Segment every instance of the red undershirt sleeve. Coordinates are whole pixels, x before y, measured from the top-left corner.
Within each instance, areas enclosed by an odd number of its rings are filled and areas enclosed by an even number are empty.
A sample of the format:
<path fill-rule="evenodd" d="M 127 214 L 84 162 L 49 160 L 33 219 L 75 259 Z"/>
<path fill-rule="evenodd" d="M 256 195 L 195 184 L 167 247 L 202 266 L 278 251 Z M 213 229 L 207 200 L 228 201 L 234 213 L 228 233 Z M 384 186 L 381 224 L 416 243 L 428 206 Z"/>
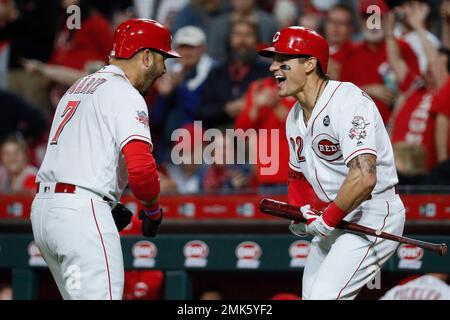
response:
<path fill-rule="evenodd" d="M 159 201 L 154 201 L 154 199 L 159 199 L 160 187 L 160 182 L 158 173 L 156 163 L 150 151 L 150 143 L 140 140 L 132 140 L 125 145 L 121 150 L 124 155 L 128 173 L 128 182 L 131 190 L 137 199 L 147 204 L 145 205 L 146 209 L 153 211 L 159 208 Z M 150 205 L 149 204 L 150 202 L 154 202 Z"/>
<path fill-rule="evenodd" d="M 294 205 L 299 206 L 303 206 L 309 204 L 315 209 L 320 210 L 326 206 L 326 203 L 322 202 L 317 196 L 313 188 L 306 179 L 303 174 L 303 173 L 295 171 L 289 168 L 288 187 L 288 203 Z"/>

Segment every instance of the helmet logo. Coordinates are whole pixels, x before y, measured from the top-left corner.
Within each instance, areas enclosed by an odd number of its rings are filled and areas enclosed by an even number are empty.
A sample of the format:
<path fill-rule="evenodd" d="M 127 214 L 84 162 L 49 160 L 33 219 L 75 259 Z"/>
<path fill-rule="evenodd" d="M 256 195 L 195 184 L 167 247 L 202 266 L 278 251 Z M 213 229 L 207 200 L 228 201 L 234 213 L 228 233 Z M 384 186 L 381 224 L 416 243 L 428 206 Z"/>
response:
<path fill-rule="evenodd" d="M 276 32 L 273 37 L 273 40 L 272 40 L 274 44 L 277 40 L 278 42 L 278 40 L 280 36 L 280 32 Z"/>

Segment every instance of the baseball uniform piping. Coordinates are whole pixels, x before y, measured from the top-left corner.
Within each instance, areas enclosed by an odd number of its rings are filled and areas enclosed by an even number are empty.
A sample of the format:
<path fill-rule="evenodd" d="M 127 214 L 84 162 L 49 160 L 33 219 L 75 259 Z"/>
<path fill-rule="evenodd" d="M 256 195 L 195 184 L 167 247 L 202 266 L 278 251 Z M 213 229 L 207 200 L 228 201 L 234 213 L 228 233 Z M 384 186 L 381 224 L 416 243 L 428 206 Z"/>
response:
<path fill-rule="evenodd" d="M 320 182 L 318 178 L 317 171 L 317 169 L 315 169 L 315 173 L 316 179 L 319 185 L 319 186 L 324 194 L 328 201 L 330 202 L 332 201 L 327 195 Z"/>
<path fill-rule="evenodd" d="M 331 95 L 329 99 L 325 105 L 319 112 L 315 117 L 311 126 L 311 134 L 313 137 L 313 131 L 315 122 L 318 117 L 321 113 L 328 105 L 338 88 L 341 86 L 342 82 L 335 88 L 335 89 Z"/>
<path fill-rule="evenodd" d="M 290 162 L 289 161 L 289 165 L 293 167 L 294 168 L 290 168 L 294 170 L 297 169 L 301 170 L 298 172 L 302 172 L 300 167 L 299 167 L 295 165 Z"/>
<path fill-rule="evenodd" d="M 344 161 L 347 165 L 349 158 L 350 158 L 355 155 L 355 157 L 360 154 L 356 154 L 362 151 L 372 151 L 370 152 L 366 152 L 372 154 L 376 156 L 377 156 L 377 154 L 376 150 L 369 148 L 363 148 L 358 150 L 357 150 L 353 152 L 348 156 L 347 157 Z"/>
<path fill-rule="evenodd" d="M 352 275 L 348 281 L 342 289 L 340 290 L 338 295 L 336 299 L 337 300 L 339 299 L 342 292 L 348 285 L 356 273 L 359 269 L 361 265 L 367 256 L 370 250 L 376 243 L 378 239 L 376 236 L 374 242 L 370 245 L 361 261 L 360 262 L 357 268 Z M 378 230 L 382 231 L 385 226 L 386 220 L 390 213 L 389 203 L 386 200 L 387 208 L 387 213 L 384 218 L 382 227 Z"/>
<path fill-rule="evenodd" d="M 110 274 L 109 265 L 107 255 L 105 246 L 102 235 L 100 231 L 99 226 L 97 221 L 95 212 L 92 199 L 90 199 L 92 210 L 93 215 L 97 230 L 99 234 L 103 249 L 105 258 L 107 273 L 108 277 L 108 281 L 109 295 L 111 301 L 112 299 L 111 281 Z"/>
<path fill-rule="evenodd" d="M 151 141 L 151 140 L 144 136 L 136 134 L 133 134 L 124 139 L 120 145 L 120 150 L 122 149 L 125 144 L 134 139 L 141 140 L 149 143 L 151 147 L 151 151 L 153 149 L 153 145 Z"/>

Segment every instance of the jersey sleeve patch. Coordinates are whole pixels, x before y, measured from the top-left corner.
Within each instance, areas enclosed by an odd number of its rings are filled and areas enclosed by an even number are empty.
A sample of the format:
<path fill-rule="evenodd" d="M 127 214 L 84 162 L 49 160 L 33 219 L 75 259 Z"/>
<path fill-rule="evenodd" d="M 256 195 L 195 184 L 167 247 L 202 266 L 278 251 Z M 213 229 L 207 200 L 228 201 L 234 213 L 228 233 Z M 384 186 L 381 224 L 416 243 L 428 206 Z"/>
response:
<path fill-rule="evenodd" d="M 364 140 L 367 136 L 366 127 L 371 124 L 362 116 L 357 116 L 359 115 L 355 116 L 354 117 L 351 123 L 351 127 L 349 131 L 349 135 L 350 139 L 354 139 L 358 141 L 360 140 Z"/>
<path fill-rule="evenodd" d="M 142 125 L 147 129 L 149 129 L 149 116 L 143 111 L 136 111 L 136 117 L 135 119 Z"/>

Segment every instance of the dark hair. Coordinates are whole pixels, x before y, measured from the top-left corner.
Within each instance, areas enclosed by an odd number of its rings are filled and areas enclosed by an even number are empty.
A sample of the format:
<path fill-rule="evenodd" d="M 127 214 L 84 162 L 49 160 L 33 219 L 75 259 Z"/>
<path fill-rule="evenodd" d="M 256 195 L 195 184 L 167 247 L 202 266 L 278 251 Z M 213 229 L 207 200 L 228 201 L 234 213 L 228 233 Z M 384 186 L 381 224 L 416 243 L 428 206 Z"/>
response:
<path fill-rule="evenodd" d="M 26 141 L 21 134 L 22 133 L 13 133 L 5 138 L 5 139 L 1 141 L 0 148 L 1 151 L 7 143 L 13 143 L 18 145 L 21 150 L 25 155 L 26 159 L 28 159 L 29 155 L 29 149 L 28 145 Z"/>
<path fill-rule="evenodd" d="M 315 70 L 317 75 L 322 79 L 328 80 L 329 78 L 323 71 L 322 67 L 319 60 L 316 58 L 317 61 L 316 68 Z M 308 55 L 300 55 L 296 57 L 298 58 L 300 63 L 303 63 L 312 56 Z"/>
<path fill-rule="evenodd" d="M 257 42 L 260 42 L 260 38 L 259 31 L 257 23 L 251 20 L 252 19 L 242 18 L 238 18 L 234 19 L 231 19 L 230 23 L 229 34 L 230 38 L 231 36 L 231 32 L 235 26 L 240 24 L 244 24 L 248 26 L 253 29 Z"/>
<path fill-rule="evenodd" d="M 352 7 L 343 3 L 339 3 L 327 11 L 330 12 L 334 10 L 340 10 L 344 11 L 348 13 L 350 17 L 350 24 L 353 26 L 355 26 L 355 21 L 354 17 L 355 13 Z"/>

